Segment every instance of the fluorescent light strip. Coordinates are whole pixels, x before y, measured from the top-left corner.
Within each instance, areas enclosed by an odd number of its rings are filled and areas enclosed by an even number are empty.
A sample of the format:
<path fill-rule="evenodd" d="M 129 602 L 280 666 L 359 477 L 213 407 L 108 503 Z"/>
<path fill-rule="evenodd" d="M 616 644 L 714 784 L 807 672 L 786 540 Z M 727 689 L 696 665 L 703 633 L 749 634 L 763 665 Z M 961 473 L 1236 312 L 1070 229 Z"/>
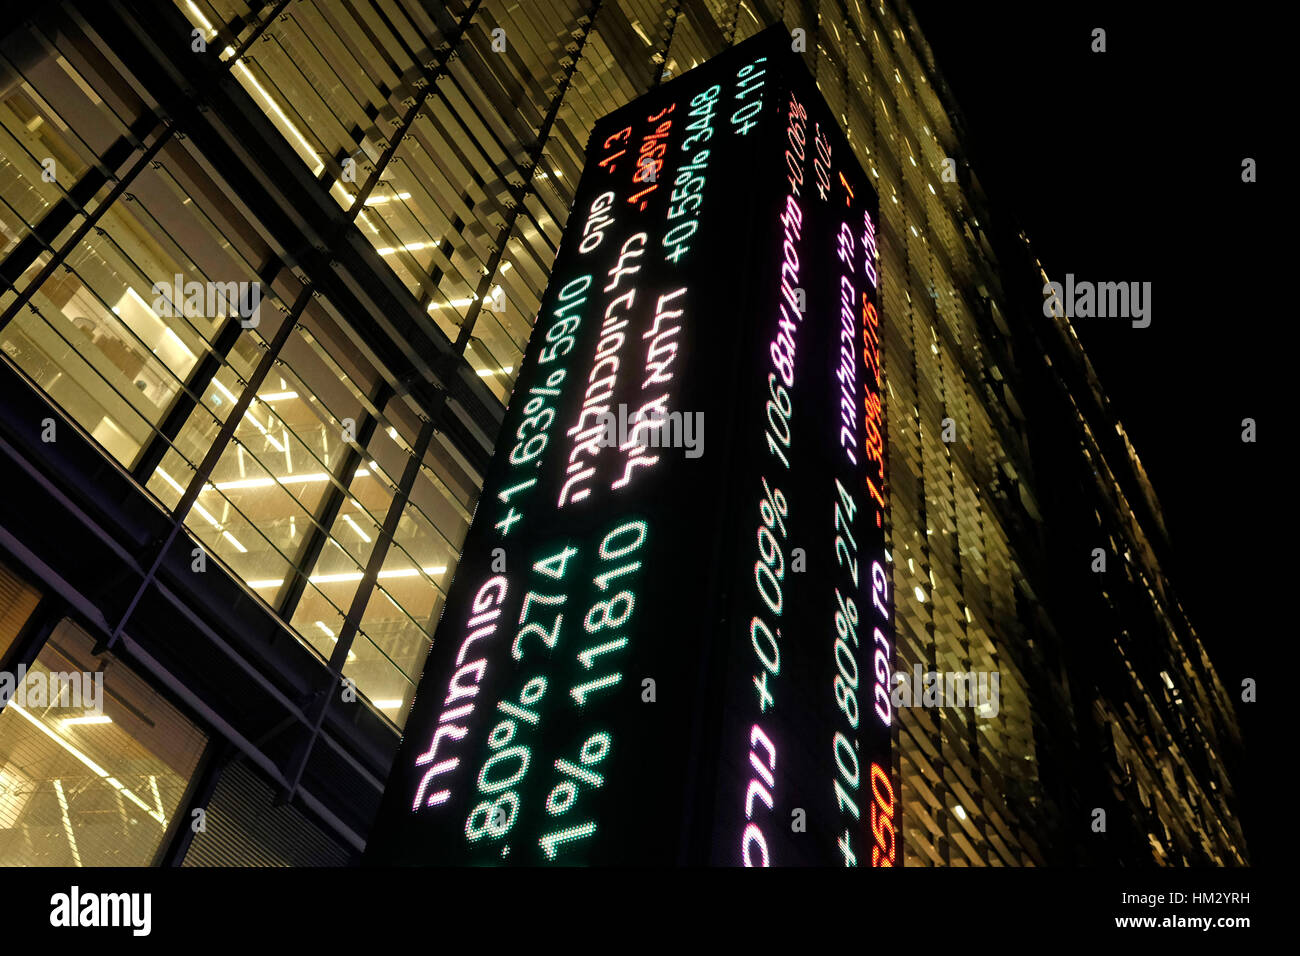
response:
<path fill-rule="evenodd" d="M 318 150 L 306 140 L 296 126 L 273 99 L 263 86 L 241 61 L 236 61 L 234 65 L 263 98 L 269 107 L 284 123 L 303 147 L 318 163 L 313 172 L 313 176 L 318 175 L 325 165 L 319 162 Z M 214 39 L 218 32 L 192 0 L 187 0 L 187 5 L 208 33 L 208 39 Z M 235 52 L 233 47 L 227 46 L 222 52 L 222 57 L 228 57 Z"/>
<path fill-rule="evenodd" d="M 378 579 L 404 578 L 417 576 L 421 571 L 425 574 L 431 576 L 447 572 L 447 566 L 383 570 L 378 573 Z M 363 571 L 333 573 L 312 575 L 308 579 L 311 584 L 356 582 L 362 579 Z M 245 581 L 248 586 L 256 590 L 278 587 L 284 583 L 284 579 L 261 579 Z"/>
<path fill-rule="evenodd" d="M 155 799 L 155 806 L 160 814 L 164 813 L 163 803 L 157 782 L 157 776 L 152 774 L 149 777 L 151 791 Z"/>
<path fill-rule="evenodd" d="M 344 515 L 343 519 L 365 542 L 370 543 L 372 539 L 354 520 L 350 515 Z"/>
<path fill-rule="evenodd" d="M 132 287 L 128 286 L 126 292 L 131 297 L 146 311 L 156 315 L 151 304 L 145 301 L 141 295 Z M 114 306 L 111 311 L 115 314 L 120 315 L 119 306 Z M 170 327 L 165 327 L 166 331 L 171 332 Z"/>
<path fill-rule="evenodd" d="M 83 866 L 76 841 L 74 829 L 71 823 L 68 803 L 60 779 L 56 778 L 53 782 L 61 812 L 62 820 L 65 832 L 73 857 L 74 865 L 78 867 Z"/>
<path fill-rule="evenodd" d="M 197 512 L 215 529 L 222 531 L 222 536 L 230 542 L 241 554 L 247 553 L 247 549 L 230 532 L 222 530 L 222 525 L 208 510 L 196 501 L 192 507 Z M 185 489 L 168 474 L 163 468 L 159 467 L 156 471 L 179 495 L 184 495 Z"/>
<path fill-rule="evenodd" d="M 329 480 L 330 475 L 326 473 L 307 473 L 307 474 L 276 477 L 269 476 L 231 480 L 214 484 L 210 482 L 204 486 L 204 490 L 215 490 L 222 491 L 269 487 L 278 484 L 282 485 L 301 484 Z M 193 508 L 202 517 L 242 554 L 248 553 L 248 549 L 230 532 L 222 529 L 222 525 L 203 504 L 195 503 Z M 157 468 L 157 474 L 179 494 L 184 495 L 185 489 L 162 468 Z M 355 477 L 364 477 L 370 474 L 369 470 L 363 468 L 356 471 Z M 359 534 L 366 538 L 364 533 L 357 528 Z"/>
<path fill-rule="evenodd" d="M 431 302 L 428 307 L 428 311 L 440 310 L 444 308 L 463 307 L 472 304 L 477 297 L 472 296 L 464 299 L 450 300 L 445 303 Z"/>
<path fill-rule="evenodd" d="M 183 351 L 190 361 L 192 367 L 195 357 L 193 352 L 185 342 L 170 326 L 164 325 L 163 334 L 170 337 Z M 126 291 L 145 311 L 154 314 L 153 306 L 147 302 L 129 285 Z M 117 315 L 121 314 L 118 306 L 114 306 L 111 311 Z M 156 357 L 159 346 L 156 346 L 151 351 Z M 224 314 L 219 317 L 225 318 Z"/>
<path fill-rule="evenodd" d="M 314 483 L 320 481 L 327 481 L 331 475 L 321 472 L 319 473 L 306 473 L 298 475 L 289 475 L 281 477 L 267 476 L 229 480 L 208 485 L 220 491 L 267 487 L 277 484 L 285 485 Z"/>
<path fill-rule="evenodd" d="M 381 255 L 390 255 L 400 251 L 418 251 L 435 247 L 440 243 L 437 239 L 432 241 L 421 241 L 410 243 L 397 247 L 389 247 L 377 248 L 377 252 Z"/>
<path fill-rule="evenodd" d="M 115 788 L 125 797 L 138 806 L 166 828 L 167 822 L 165 816 L 152 809 L 119 781 L 108 775 L 108 772 L 80 750 L 70 744 L 45 725 L 45 723 L 30 714 L 21 706 L 11 701 L 6 709 L 12 709 L 27 720 L 84 764 L 94 773 Z"/>
<path fill-rule="evenodd" d="M 253 415 L 251 407 L 244 412 L 244 417 L 253 423 L 256 428 L 263 434 L 276 450 L 283 453 L 286 448 L 280 444 L 265 426 Z M 215 377 L 212 383 L 233 403 L 237 403 L 239 399 Z"/>
<path fill-rule="evenodd" d="M 316 626 L 328 636 L 331 641 L 337 643 L 338 639 L 334 631 L 327 626 L 322 620 L 315 621 Z M 347 661 L 352 662 L 356 660 L 358 655 L 350 649 L 347 656 Z"/>
<path fill-rule="evenodd" d="M 324 168 L 324 163 L 320 162 L 317 148 L 302 135 L 298 128 L 242 61 L 235 62 L 234 66 L 263 99 L 269 108 L 283 123 L 306 152 L 316 163 L 312 175 L 317 177 Z"/>
<path fill-rule="evenodd" d="M 277 484 L 283 485 L 304 484 L 329 480 L 331 476 L 327 473 L 320 472 L 295 475 L 275 476 L 265 476 L 252 478 L 236 479 L 206 485 L 205 490 L 212 488 L 220 491 L 267 487 Z M 371 472 L 365 468 L 360 468 L 355 472 L 354 477 L 367 477 Z"/>

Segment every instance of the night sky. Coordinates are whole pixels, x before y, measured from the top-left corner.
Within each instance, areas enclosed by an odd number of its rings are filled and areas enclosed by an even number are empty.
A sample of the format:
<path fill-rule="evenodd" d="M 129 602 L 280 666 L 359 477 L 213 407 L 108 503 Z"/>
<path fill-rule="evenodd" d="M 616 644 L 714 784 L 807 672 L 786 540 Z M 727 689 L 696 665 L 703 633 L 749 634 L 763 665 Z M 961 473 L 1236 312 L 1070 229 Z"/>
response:
<path fill-rule="evenodd" d="M 1296 526 L 1293 500 L 1265 470 L 1260 451 L 1277 442 L 1286 425 L 1265 400 L 1286 336 L 1272 326 L 1295 321 L 1281 312 L 1275 264 L 1282 247 L 1274 221 L 1290 171 L 1264 153 L 1265 137 L 1291 108 L 1268 70 L 1279 28 L 1249 4 L 1173 8 L 1182 18 L 1136 10 L 1133 3 L 955 3 L 950 0 L 914 0 L 913 7 L 966 120 L 971 161 L 998 215 L 1011 216 L 1025 231 L 1051 278 L 1152 282 L 1151 327 L 1136 330 L 1123 320 L 1079 319 L 1073 324 L 1162 502 L 1173 548 L 1173 566 L 1163 568 L 1235 700 L 1243 677 L 1266 678 L 1264 648 L 1291 635 L 1279 628 L 1278 597 L 1293 590 L 1281 584 L 1282 535 Z M 1252 779 L 1237 777 L 1254 861 L 1266 856 L 1257 825 L 1260 796 Z M 1238 705 L 1252 765 L 1262 767 L 1259 705 Z M 1241 442 L 1241 420 L 1255 418 L 1260 439 L 1253 445 Z M 1255 157 L 1260 182 L 1241 183 L 1241 162 Z M 1106 29 L 1107 53 L 1090 51 L 1095 27 Z"/>

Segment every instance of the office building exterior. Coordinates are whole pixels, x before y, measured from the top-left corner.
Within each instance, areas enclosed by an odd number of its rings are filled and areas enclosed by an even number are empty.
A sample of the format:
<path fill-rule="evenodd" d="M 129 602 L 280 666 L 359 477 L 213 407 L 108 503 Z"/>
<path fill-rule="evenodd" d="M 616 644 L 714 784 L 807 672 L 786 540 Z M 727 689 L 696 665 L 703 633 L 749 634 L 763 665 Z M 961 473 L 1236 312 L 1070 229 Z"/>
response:
<path fill-rule="evenodd" d="M 380 0 L 374 4 L 182 2 L 48 5 L 9 25 L 0 45 L 0 349 L 0 470 L 0 669 L 50 688 L 49 674 L 101 673 L 102 714 L 17 696 L 0 713 L 0 864 L 349 864 L 365 845 L 538 307 L 596 119 L 767 26 L 784 22 L 877 192 L 890 486 L 886 534 L 896 598 L 896 671 L 997 672 L 998 709 L 903 707 L 894 740 L 903 865 L 1246 862 L 1229 773 L 1238 743 L 1232 702 L 1159 569 L 1164 548 L 1159 506 L 1066 321 L 1042 315 L 1043 272 L 1022 236 L 1000 225 L 962 153 L 962 125 L 913 16 L 900 2 L 733 0 Z M 1090 570 L 1094 547 L 1111 557 L 1104 576 Z M 1106 833 L 1092 830 L 1096 808 L 1107 810 Z"/>

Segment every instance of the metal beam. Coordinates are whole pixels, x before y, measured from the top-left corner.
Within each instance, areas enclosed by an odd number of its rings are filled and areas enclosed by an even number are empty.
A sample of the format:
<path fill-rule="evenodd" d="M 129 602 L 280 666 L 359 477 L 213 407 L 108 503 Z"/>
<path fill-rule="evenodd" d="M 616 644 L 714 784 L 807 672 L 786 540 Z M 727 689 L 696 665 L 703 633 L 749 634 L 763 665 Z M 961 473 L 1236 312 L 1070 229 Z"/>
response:
<path fill-rule="evenodd" d="M 96 653 L 113 648 L 117 642 L 145 591 L 151 585 L 160 565 L 184 524 L 185 520 L 242 420 L 258 390 L 269 373 L 312 296 L 312 291 L 310 286 L 303 289 L 264 353 L 237 401 L 173 511 L 171 527 L 163 541 L 157 546 L 155 556 L 128 606 L 103 647 L 96 646 Z"/>
<path fill-rule="evenodd" d="M 593 0 L 575 52 L 573 52 L 535 140 L 529 151 L 529 164 L 524 170 L 523 184 L 513 187 L 514 202 L 509 215 L 496 239 L 490 261 L 477 287 L 475 297 L 468 310 L 454 345 L 454 352 L 463 355 L 481 311 L 484 299 L 499 269 L 516 222 L 523 207 L 523 200 L 539 165 L 546 142 L 557 119 L 561 106 L 582 58 L 582 52 L 589 38 L 604 0 Z"/>
<path fill-rule="evenodd" d="M 291 798 L 298 785 L 315 743 L 326 714 L 335 698 L 334 689 L 338 678 L 342 673 L 362 618 L 371 598 L 403 512 L 434 431 L 432 422 L 425 420 L 411 456 L 408 460 L 397 490 L 393 496 L 383 526 L 374 546 L 333 650 L 329 663 L 332 679 L 319 695 L 315 708 L 312 731 L 300 749 L 290 773 L 287 798 Z"/>

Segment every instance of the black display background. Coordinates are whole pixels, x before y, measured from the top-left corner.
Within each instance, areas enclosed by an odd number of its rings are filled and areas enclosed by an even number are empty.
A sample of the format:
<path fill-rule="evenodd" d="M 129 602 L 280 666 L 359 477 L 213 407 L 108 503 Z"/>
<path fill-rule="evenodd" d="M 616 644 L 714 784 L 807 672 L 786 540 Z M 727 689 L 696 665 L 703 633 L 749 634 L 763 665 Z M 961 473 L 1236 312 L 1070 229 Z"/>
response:
<path fill-rule="evenodd" d="M 839 728 L 850 731 L 833 702 L 834 586 L 852 587 L 836 564 L 834 538 L 835 477 L 854 495 L 859 508 L 852 528 L 858 547 L 859 578 L 855 601 L 861 614 L 858 699 L 868 704 L 859 708 L 860 817 L 851 842 L 860 865 L 870 861 L 867 799 L 871 759 L 890 768 L 889 733 L 872 731 L 870 720 L 870 560 L 883 560 L 884 533 L 875 523 L 863 479 L 861 388 L 866 380 L 859 339 L 854 351 L 857 409 L 858 467 L 849 466 L 839 445 L 839 287 L 841 268 L 835 252 L 839 226 L 847 218 L 855 238 L 854 288 L 880 307 L 864 267 L 861 220 L 865 208 L 875 221 L 879 214 L 874 192 L 801 62 L 791 56 L 784 68 L 777 116 L 768 146 L 771 203 L 763 203 L 759 231 L 766 246 L 757 255 L 764 283 L 753 285 L 756 340 L 744 364 L 746 392 L 739 405 L 748 462 L 734 474 L 736 526 L 729 531 L 730 580 L 737 583 L 727 618 L 729 671 L 721 697 L 724 728 L 712 758 L 718 768 L 711 863 L 740 864 L 740 837 L 744 827 L 744 787 L 753 775 L 748 762 L 748 730 L 757 716 L 748 621 L 763 609 L 752 586 L 761 474 L 789 500 L 787 570 L 792 548 L 805 550 L 808 569 L 800 575 L 786 571 L 781 641 L 782 660 L 773 709 L 760 722 L 779 749 L 774 806 L 764 827 L 773 864 L 839 865 L 845 860 L 835 845 L 845 823 L 834 796 L 833 734 Z M 797 334 L 790 473 L 768 453 L 764 436 L 769 341 L 775 333 L 779 287 L 781 228 L 778 218 L 787 190 L 785 159 L 789 93 L 793 92 L 808 112 L 801 205 L 804 220 L 799 242 L 800 280 L 809 307 Z M 813 136 L 818 126 L 832 143 L 830 185 L 824 200 L 815 189 Z M 840 171 L 855 191 L 852 213 L 844 207 Z M 797 808 L 806 812 L 806 832 L 794 832 L 792 814 Z"/>
<path fill-rule="evenodd" d="M 756 715 L 748 621 L 758 609 L 753 581 L 761 472 L 791 498 L 785 565 L 794 546 L 807 551 L 807 572 L 787 575 L 786 630 L 772 728 L 780 751 L 775 806 L 765 821 L 775 864 L 836 864 L 843 861 L 835 846 L 841 816 L 832 794 L 833 675 L 834 477 L 838 469 L 838 262 L 834 253 L 843 200 L 840 169 L 854 186 L 859 289 L 867 289 L 861 266 L 861 209 L 876 213 L 874 195 L 780 28 L 753 38 L 597 122 L 589 143 L 586 167 L 467 540 L 368 849 L 366 862 L 408 864 L 540 864 L 539 836 L 591 820 L 597 831 L 560 849 L 558 864 L 739 863 L 750 727 Z M 640 334 L 652 324 L 657 297 L 684 285 L 669 410 L 704 413 L 704 456 L 689 460 L 681 448 L 659 449 L 660 461 L 621 491 L 609 489 L 625 460 L 617 449 L 602 449 L 590 498 L 556 508 L 572 441 L 565 433 L 578 419 L 606 305 L 629 286 L 638 288 L 612 405 L 641 406 L 646 345 Z M 785 172 L 785 120 L 791 87 L 809 111 L 800 262 L 809 308 L 798 334 L 791 474 L 781 475 L 763 440 L 769 344 L 776 328 Z M 433 787 L 453 790 L 448 803 L 414 812 L 410 804 L 425 769 L 413 765 L 433 737 L 476 592 L 490 578 L 494 548 L 505 548 L 509 586 L 495 635 L 473 646 L 489 660 L 463 740 L 439 751 L 462 761 Z M 469 842 L 465 820 L 483 797 L 476 784 L 500 700 L 515 700 L 525 681 L 537 673 L 549 680 L 536 729 L 521 724 L 513 741 L 532 746 L 529 769 L 518 787 L 520 811 L 505 836 Z M 694 95 L 719 84 L 698 230 L 680 263 L 665 262 L 662 243 L 673 180 L 690 157 L 681 151 Z M 557 366 L 567 370 L 539 466 L 522 468 L 507 461 L 529 397 Z M 597 766 L 604 786 L 580 788 L 574 808 L 557 817 L 544 810 L 547 793 L 559 780 L 555 759 L 574 761 L 583 741 L 598 732 L 610 733 L 613 746 Z M 605 532 L 633 518 L 649 524 L 640 570 L 600 594 L 591 580 L 599 569 L 595 551 Z M 548 658 L 539 642 L 526 643 L 522 663 L 509 656 L 523 599 L 527 591 L 568 594 L 559 641 Z M 623 201 L 633 191 L 631 154 L 656 124 L 647 119 L 676 103 L 660 185 L 642 211 Z M 561 288 L 576 275 L 592 274 L 573 351 L 556 363 L 538 364 Z M 739 69 L 767 56 L 762 108 L 747 136 L 738 135 L 730 121 Z M 592 601 L 615 595 L 625 581 L 637 596 L 626 627 L 587 637 L 581 622 Z M 585 255 L 578 249 L 593 200 L 611 188 L 616 194 L 614 221 L 597 248 Z M 859 609 L 868 621 L 870 546 L 862 481 L 843 477 L 858 499 Z M 638 272 L 612 292 L 603 292 L 625 239 L 641 230 L 650 235 Z M 829 199 L 813 198 L 812 135 L 817 121 L 833 140 Z M 525 515 L 504 538 L 495 525 L 507 512 L 497 493 L 534 474 L 539 482 L 508 502 Z M 533 563 L 569 545 L 580 549 L 560 583 L 533 573 Z M 612 669 L 623 682 L 575 707 L 568 688 Z M 585 672 L 575 654 L 618 634 L 629 644 Z M 630 125 L 629 151 L 610 173 L 600 166 L 607 137 Z M 865 732 L 870 702 L 870 643 L 858 660 Z M 854 841 L 861 863 L 870 859 L 863 799 L 863 820 Z M 790 832 L 791 809 L 807 810 L 807 833 Z M 877 741 L 863 747 L 863 792 L 869 793 L 867 751 L 880 752 Z M 645 678 L 655 680 L 655 702 L 641 700 Z M 543 606 L 529 620 L 551 621 Z M 865 381 L 859 348 L 857 383 Z"/>

